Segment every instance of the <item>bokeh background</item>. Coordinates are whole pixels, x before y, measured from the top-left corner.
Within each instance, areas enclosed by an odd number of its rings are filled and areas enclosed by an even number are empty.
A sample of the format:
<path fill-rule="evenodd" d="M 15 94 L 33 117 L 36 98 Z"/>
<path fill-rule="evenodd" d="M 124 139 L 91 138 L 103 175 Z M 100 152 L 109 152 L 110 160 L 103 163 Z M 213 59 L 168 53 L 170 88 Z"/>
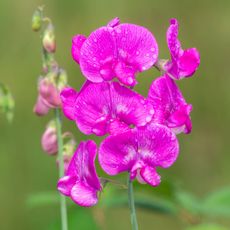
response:
<path fill-rule="evenodd" d="M 161 58 L 169 58 L 165 37 L 165 33 L 171 17 L 176 17 L 180 24 L 180 37 L 183 47 L 197 47 L 201 55 L 201 65 L 194 77 L 178 82 L 187 101 L 193 104 L 192 118 L 193 122 L 193 132 L 189 135 L 180 135 L 181 150 L 179 160 L 169 169 L 162 171 L 163 178 L 180 184 L 181 188 L 202 199 L 209 192 L 228 185 L 230 180 L 229 165 L 230 159 L 229 122 L 230 114 L 230 76 L 229 72 L 230 38 L 230 1 L 226 0 L 213 1 L 209 0 L 171 0 L 118 0 L 114 1 L 102 0 L 95 1 L 85 0 L 19 0 L 0 0 L 0 81 L 8 85 L 14 96 L 16 104 L 14 120 L 12 124 L 8 124 L 4 116 L 0 114 L 0 230 L 61 229 L 54 227 L 59 217 L 59 208 L 57 204 L 39 205 L 35 207 L 28 205 L 28 197 L 39 192 L 55 191 L 58 174 L 54 158 L 48 156 L 41 151 L 40 138 L 46 124 L 53 114 L 43 118 L 36 117 L 32 112 L 37 95 L 37 79 L 41 71 L 41 41 L 38 34 L 31 31 L 31 17 L 37 6 L 45 4 L 45 14 L 52 18 L 56 30 L 57 44 L 56 60 L 67 72 L 71 86 L 79 89 L 84 79 L 70 55 L 71 39 L 74 34 L 81 33 L 88 35 L 92 30 L 105 24 L 114 17 L 119 16 L 122 22 L 130 22 L 145 26 L 154 33 L 159 45 Z M 136 209 L 141 230 L 159 229 L 166 230 L 177 230 L 184 229 L 184 224 L 176 217 L 149 212 L 142 209 Z M 130 229 L 128 208 L 111 208 L 104 215 L 106 229 Z M 151 81 L 160 74 L 153 69 L 139 75 L 138 79 L 140 83 L 136 90 L 146 95 Z M 93 212 L 100 220 L 100 211 L 77 208 L 76 222 L 90 222 L 84 212 Z M 64 130 L 71 130 L 78 140 L 86 139 L 77 129 L 73 123 L 64 119 Z M 223 220 L 213 220 L 224 224 L 230 230 L 230 222 Z M 75 229 L 93 229 L 93 227 L 86 227 L 84 224 Z M 152 195 L 159 188 L 152 188 Z"/>

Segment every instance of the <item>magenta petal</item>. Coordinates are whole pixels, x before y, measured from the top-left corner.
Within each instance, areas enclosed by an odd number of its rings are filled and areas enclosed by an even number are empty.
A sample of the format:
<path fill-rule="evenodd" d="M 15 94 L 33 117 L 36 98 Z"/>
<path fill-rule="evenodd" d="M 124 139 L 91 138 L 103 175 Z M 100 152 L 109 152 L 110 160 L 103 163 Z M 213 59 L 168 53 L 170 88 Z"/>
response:
<path fill-rule="evenodd" d="M 74 111 L 76 110 L 74 109 L 76 98 L 77 100 L 78 93 L 73 89 L 68 87 L 63 89 L 60 95 L 63 106 L 62 105 L 63 112 L 67 118 L 71 119 L 69 120 L 74 120 L 75 118 Z"/>
<path fill-rule="evenodd" d="M 150 88 L 148 95 L 149 100 L 152 104 L 154 108 L 155 112 L 153 122 L 166 125 L 167 126 L 178 133 L 178 132 L 182 132 L 189 133 L 191 130 L 191 124 L 190 113 L 192 109 L 191 105 L 187 104 L 175 82 L 166 75 L 154 80 Z M 184 131 L 186 127 L 187 131 Z M 188 128 L 186 124 L 188 124 Z"/>
<path fill-rule="evenodd" d="M 101 82 L 105 80 L 111 80 L 114 76 L 112 69 L 116 52 L 116 48 L 115 39 L 112 31 L 114 30 L 110 27 L 102 27 L 91 33 L 87 40 L 84 43 L 81 48 L 81 52 L 80 65 L 83 75 L 89 80 L 93 82 Z"/>
<path fill-rule="evenodd" d="M 97 192 L 96 190 L 88 186 L 81 182 L 77 182 L 72 188 L 71 193 L 71 197 L 74 202 L 81 206 L 88 207 L 95 205 L 97 202 L 98 201 Z"/>
<path fill-rule="evenodd" d="M 83 35 L 75 35 L 72 40 L 72 47 L 71 51 L 73 59 L 78 63 L 79 63 L 80 55 L 80 51 L 83 44 L 87 38 Z"/>
<path fill-rule="evenodd" d="M 140 171 L 140 175 L 144 181 L 152 186 L 154 186 L 154 187 L 159 185 L 161 181 L 161 178 L 159 174 L 157 173 L 155 168 L 148 166 L 143 167 Z"/>
<path fill-rule="evenodd" d="M 132 131 L 128 131 L 128 132 L 114 136 L 110 136 L 105 139 L 101 144 L 99 150 L 99 161 L 102 168 L 107 174 L 111 175 L 115 175 L 121 172 L 128 171 L 130 171 L 137 158 L 137 152 L 135 140 L 133 139 L 133 135 Z"/>
<path fill-rule="evenodd" d="M 66 196 L 70 196 L 71 194 L 72 187 L 75 185 L 76 181 L 76 177 L 68 175 L 63 177 L 59 180 L 57 185 L 58 191 L 62 193 L 62 194 Z"/>
<path fill-rule="evenodd" d="M 114 27 L 120 24 L 120 19 L 117 17 L 113 19 L 107 24 L 107 26 L 112 27 Z"/>

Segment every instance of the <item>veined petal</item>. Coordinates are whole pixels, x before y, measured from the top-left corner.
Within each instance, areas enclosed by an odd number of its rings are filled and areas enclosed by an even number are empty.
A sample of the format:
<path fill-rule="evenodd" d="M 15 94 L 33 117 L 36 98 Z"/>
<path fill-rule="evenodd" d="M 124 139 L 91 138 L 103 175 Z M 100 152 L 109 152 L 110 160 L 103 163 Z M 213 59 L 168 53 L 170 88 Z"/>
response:
<path fill-rule="evenodd" d="M 80 65 L 83 75 L 89 80 L 93 82 L 101 82 L 105 80 L 111 80 L 114 76 L 112 69 L 114 63 L 114 59 L 116 54 L 116 45 L 114 35 L 110 32 L 114 29 L 111 27 L 101 27 L 90 34 L 88 38 L 83 44 L 81 48 L 80 57 L 81 55 L 80 61 Z"/>
<path fill-rule="evenodd" d="M 75 185 L 76 181 L 76 177 L 74 176 L 68 175 L 66 176 L 65 176 L 60 179 L 59 180 L 57 186 L 58 191 L 62 193 L 62 194 L 66 196 L 70 196 L 72 188 Z"/>
<path fill-rule="evenodd" d="M 96 190 L 93 188 L 86 185 L 82 182 L 78 182 L 72 187 L 71 192 L 71 197 L 74 202 L 81 206 L 89 207 L 94 205 L 97 203 L 98 199 L 97 194 L 97 190 Z"/>
<path fill-rule="evenodd" d="M 75 118 L 75 114 L 74 116 L 75 110 L 75 102 L 77 98 L 78 93 L 72 88 L 66 87 L 68 88 L 64 88 L 61 93 L 60 96 L 62 103 L 63 107 L 62 105 L 63 112 L 67 118 L 71 119 L 69 120 L 74 120 Z"/>
<path fill-rule="evenodd" d="M 73 59 L 78 63 L 79 63 L 80 55 L 80 51 L 83 44 L 87 38 L 85 37 L 87 36 L 82 35 L 78 34 L 80 35 L 75 35 L 72 40 L 72 46 L 71 51 Z"/>
<path fill-rule="evenodd" d="M 191 127 L 190 113 L 193 107 L 189 104 L 187 104 L 175 82 L 166 75 L 164 75 L 154 80 L 150 88 L 148 95 L 149 100 L 152 104 L 154 108 L 155 112 L 153 122 L 166 125 L 170 128 L 176 128 L 178 131 L 188 133 L 191 131 Z M 181 127 L 185 127 L 186 126 L 188 131 L 186 132 L 184 128 L 181 129 Z"/>
<path fill-rule="evenodd" d="M 141 168 L 140 173 L 140 175 L 144 181 L 152 186 L 154 186 L 154 187 L 159 185 L 161 181 L 161 178 L 159 174 L 157 173 L 155 168 L 148 166 L 144 166 L 146 167 Z"/>

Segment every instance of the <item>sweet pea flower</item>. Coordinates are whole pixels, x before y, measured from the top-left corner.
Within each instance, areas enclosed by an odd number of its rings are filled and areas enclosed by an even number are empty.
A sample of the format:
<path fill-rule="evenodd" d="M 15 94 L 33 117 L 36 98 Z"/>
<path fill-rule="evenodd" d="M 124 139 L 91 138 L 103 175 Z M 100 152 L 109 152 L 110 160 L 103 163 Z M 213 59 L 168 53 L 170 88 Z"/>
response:
<path fill-rule="evenodd" d="M 171 166 L 176 161 L 179 151 L 179 147 L 176 135 L 165 126 L 157 124 L 154 124 L 149 130 L 149 127 L 133 129 L 127 132 L 112 136 L 108 136 L 101 144 L 99 151 L 99 161 L 102 168 L 108 175 L 116 175 L 122 172 L 128 171 L 130 174 L 130 179 L 133 180 L 136 176 L 140 183 L 147 183 L 153 186 L 158 186 L 160 182 L 160 176 L 155 169 L 158 167 L 166 168 Z"/>
<path fill-rule="evenodd" d="M 170 20 L 170 25 L 167 31 L 167 36 L 166 34 L 168 46 L 171 56 L 171 61 L 170 61 L 165 65 L 165 69 L 169 76 L 177 80 L 192 76 L 195 72 L 199 66 L 200 62 L 200 56 L 198 50 L 195 48 L 191 48 L 184 50 L 182 48 L 179 40 L 178 39 L 178 31 L 179 27 L 178 22 L 175 18 Z"/>
<path fill-rule="evenodd" d="M 137 127 L 146 125 L 152 118 L 154 112 L 153 107 L 145 98 L 132 90 L 125 87 L 116 82 L 112 82 L 92 83 L 88 81 L 78 94 L 74 89 L 66 88 L 61 92 L 61 97 L 63 105 L 63 111 L 66 117 L 75 121 L 80 131 L 87 135 L 94 134 L 100 136 L 107 134 L 105 133 L 115 134 L 129 130 L 131 125 L 137 126 Z"/>
<path fill-rule="evenodd" d="M 135 74 L 146 70 L 152 67 L 158 59 L 158 46 L 156 40 L 149 30 L 141 26 L 127 23 L 123 24 L 119 24 L 119 19 L 115 18 L 105 26 L 99 28 L 91 33 L 87 39 L 84 35 L 77 35 L 73 37 L 72 44 L 72 56 L 75 61 L 80 64 L 80 67 L 83 74 L 87 79 L 93 82 L 101 82 L 110 80 L 116 77 L 124 84 L 129 86 L 133 86 L 138 83 L 135 78 Z"/>
<path fill-rule="evenodd" d="M 148 93 L 148 99 L 152 104 L 154 108 L 155 112 L 154 116 L 150 125 L 157 123 L 165 125 L 177 134 L 183 132 L 187 134 L 191 132 L 192 127 L 192 123 L 190 117 L 190 113 L 192 110 L 192 104 L 187 104 L 182 94 L 176 84 L 171 78 L 165 75 L 154 80 L 152 84 Z"/>
<path fill-rule="evenodd" d="M 90 141 L 81 142 L 72 158 L 66 173 L 64 177 L 59 180 L 57 186 L 58 190 L 65 196 L 70 196 L 73 201 L 79 205 L 87 207 L 95 205 L 97 203 L 98 199 L 97 193 L 102 189 L 99 179 L 96 172 L 94 163 L 96 156 L 97 147 L 94 141 L 88 140 Z"/>

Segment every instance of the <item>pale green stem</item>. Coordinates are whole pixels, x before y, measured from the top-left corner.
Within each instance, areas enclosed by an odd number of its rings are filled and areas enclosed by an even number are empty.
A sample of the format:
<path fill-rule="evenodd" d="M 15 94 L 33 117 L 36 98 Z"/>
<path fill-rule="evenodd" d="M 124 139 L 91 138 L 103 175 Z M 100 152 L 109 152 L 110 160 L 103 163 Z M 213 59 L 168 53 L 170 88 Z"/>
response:
<path fill-rule="evenodd" d="M 58 151 L 59 169 L 59 176 L 60 178 L 64 176 L 64 170 L 63 151 L 63 146 L 61 120 L 61 116 L 60 109 L 56 107 L 55 112 L 56 123 L 57 131 L 58 147 Z M 62 230 L 68 230 L 67 211 L 66 201 L 65 196 L 61 195 L 60 196 L 60 204 L 61 216 Z"/>
<path fill-rule="evenodd" d="M 128 174 L 128 198 L 129 202 L 130 214 L 131 220 L 132 230 L 138 230 L 138 225 L 136 216 L 135 207 L 134 196 L 133 189 L 133 185 L 131 179 L 130 181 L 130 177 Z"/>

